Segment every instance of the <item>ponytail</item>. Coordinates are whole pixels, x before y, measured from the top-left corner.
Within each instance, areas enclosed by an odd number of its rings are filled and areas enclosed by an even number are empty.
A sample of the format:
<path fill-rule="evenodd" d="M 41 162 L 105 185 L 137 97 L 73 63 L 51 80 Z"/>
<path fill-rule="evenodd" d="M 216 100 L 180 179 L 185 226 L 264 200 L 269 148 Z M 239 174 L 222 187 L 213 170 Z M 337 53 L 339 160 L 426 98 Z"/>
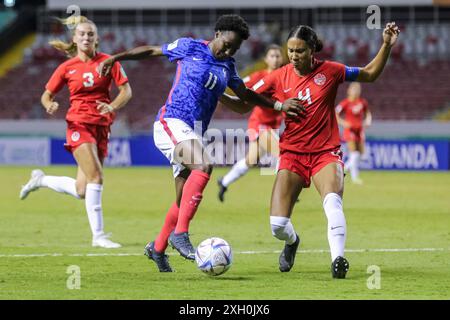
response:
<path fill-rule="evenodd" d="M 49 44 L 56 49 L 65 53 L 68 57 L 72 57 L 76 56 L 77 52 L 77 46 L 73 41 L 67 42 L 57 39 L 49 41 Z M 69 16 L 71 17 L 60 19 L 62 18 L 56 18 L 61 24 L 67 26 L 71 31 L 71 35 L 73 36 L 76 28 L 79 24 L 83 23 L 87 23 L 91 24 L 95 26 L 94 22 L 93 22 L 84 16 Z M 98 43 L 96 43 L 96 50 L 98 47 Z"/>

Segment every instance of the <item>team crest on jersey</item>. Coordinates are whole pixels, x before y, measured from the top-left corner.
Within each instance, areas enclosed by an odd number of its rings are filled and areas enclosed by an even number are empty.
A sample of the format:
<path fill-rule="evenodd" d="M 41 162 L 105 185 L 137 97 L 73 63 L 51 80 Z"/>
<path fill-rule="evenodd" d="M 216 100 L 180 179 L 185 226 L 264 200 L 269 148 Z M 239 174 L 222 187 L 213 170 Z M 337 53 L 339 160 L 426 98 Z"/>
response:
<path fill-rule="evenodd" d="M 314 77 L 314 81 L 317 85 L 322 86 L 324 83 L 325 85 L 326 80 L 327 80 L 325 75 L 323 73 L 319 73 Z"/>
<path fill-rule="evenodd" d="M 75 142 L 79 140 L 80 138 L 80 133 L 76 131 L 74 131 L 71 136 L 71 140 Z"/>

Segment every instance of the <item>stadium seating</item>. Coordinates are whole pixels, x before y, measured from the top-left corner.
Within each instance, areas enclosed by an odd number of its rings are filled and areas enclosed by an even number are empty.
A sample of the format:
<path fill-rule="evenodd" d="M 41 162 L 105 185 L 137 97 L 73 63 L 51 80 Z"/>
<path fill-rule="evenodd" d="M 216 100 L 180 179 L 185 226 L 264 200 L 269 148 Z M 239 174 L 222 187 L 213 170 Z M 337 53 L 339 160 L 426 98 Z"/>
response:
<path fill-rule="evenodd" d="M 385 119 L 412 120 L 429 119 L 450 100 L 450 69 L 449 26 L 435 25 L 402 26 L 402 32 L 398 45 L 394 48 L 389 65 L 376 83 L 363 85 L 363 95 L 369 102 L 373 112 L 374 119 Z M 40 105 L 40 96 L 49 77 L 58 64 L 66 58 L 46 43 L 56 35 L 38 34 L 35 43 L 26 51 L 24 63 L 8 73 L 6 77 L 0 78 L 2 93 L 0 97 L 0 119 L 19 119 L 48 118 Z M 133 99 L 118 115 L 135 130 L 147 130 L 159 108 L 164 102 L 171 87 L 175 66 L 163 58 L 137 62 L 123 62 L 133 89 Z M 357 25 L 317 25 L 317 30 L 324 40 L 324 49 L 319 57 L 341 61 L 351 65 L 363 66 L 377 53 L 381 40 L 381 30 L 370 30 Z M 129 27 L 112 28 L 100 26 L 101 51 L 112 53 L 143 44 L 161 44 L 185 36 L 208 39 L 211 35 L 210 30 L 201 26 L 192 26 L 187 32 L 185 28 L 176 26 L 147 28 Z M 273 38 L 263 25 L 252 27 L 252 38 L 243 45 L 236 57 L 240 69 L 244 68 L 263 52 L 265 45 L 272 42 Z M 55 117 L 63 119 L 68 103 L 68 92 L 65 88 L 58 98 L 61 107 Z M 242 119 L 243 116 L 219 107 L 214 117 L 220 119 Z M 338 93 L 338 100 L 344 98 L 346 85 Z"/>

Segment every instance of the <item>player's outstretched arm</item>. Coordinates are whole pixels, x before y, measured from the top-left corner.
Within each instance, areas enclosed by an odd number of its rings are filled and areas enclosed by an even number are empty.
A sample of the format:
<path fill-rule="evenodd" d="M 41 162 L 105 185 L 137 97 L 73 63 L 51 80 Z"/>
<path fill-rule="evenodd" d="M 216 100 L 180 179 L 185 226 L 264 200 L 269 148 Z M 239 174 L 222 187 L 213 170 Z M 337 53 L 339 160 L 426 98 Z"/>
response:
<path fill-rule="evenodd" d="M 305 108 L 301 105 L 301 101 L 296 98 L 292 98 L 285 101 L 283 103 L 279 101 L 275 101 L 261 94 L 259 94 L 248 88 L 242 83 L 240 86 L 233 90 L 236 95 L 243 101 L 248 104 L 252 106 L 257 105 L 277 110 L 278 111 L 283 111 L 289 116 L 296 116 L 306 112 Z"/>
<path fill-rule="evenodd" d="M 229 109 L 240 114 L 242 114 L 246 113 L 251 110 L 254 106 L 247 103 L 238 98 L 239 97 L 229 95 L 225 93 L 219 98 L 220 102 Z"/>
<path fill-rule="evenodd" d="M 360 68 L 360 71 L 356 81 L 363 82 L 374 82 L 379 76 L 383 70 L 389 57 L 392 46 L 394 45 L 398 37 L 400 31 L 395 22 L 387 23 L 385 28 L 383 31 L 383 43 L 379 51 L 373 60 L 363 68 Z"/>
<path fill-rule="evenodd" d="M 49 90 L 45 90 L 41 97 L 41 103 L 46 110 L 47 113 L 51 115 L 52 115 L 58 110 L 59 106 L 58 102 L 54 101 L 54 95 Z"/>
<path fill-rule="evenodd" d="M 99 71 L 100 76 L 105 76 L 109 74 L 113 65 L 116 61 L 133 60 L 140 60 L 163 55 L 161 46 L 140 46 L 127 51 L 116 54 L 105 60 L 99 65 Z"/>

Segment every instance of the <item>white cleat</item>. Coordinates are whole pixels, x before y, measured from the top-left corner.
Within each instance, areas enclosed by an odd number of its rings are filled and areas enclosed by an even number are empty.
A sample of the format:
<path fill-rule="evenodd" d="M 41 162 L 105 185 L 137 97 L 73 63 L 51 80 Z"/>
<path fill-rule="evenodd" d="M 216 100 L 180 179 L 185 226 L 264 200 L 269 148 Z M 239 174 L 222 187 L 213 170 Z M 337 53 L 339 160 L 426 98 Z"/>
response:
<path fill-rule="evenodd" d="M 118 243 L 116 243 L 108 239 L 113 234 L 109 233 L 107 234 L 103 233 L 93 238 L 92 245 L 93 247 L 112 248 L 118 248 L 123 247 Z"/>
<path fill-rule="evenodd" d="M 363 185 L 363 181 L 359 178 L 356 178 L 352 180 L 353 184 L 359 185 Z"/>
<path fill-rule="evenodd" d="M 31 177 L 27 184 L 23 186 L 20 192 L 20 199 L 23 200 L 27 197 L 29 193 L 35 191 L 40 188 L 41 185 L 40 185 L 42 177 L 46 176 L 45 175 L 43 171 L 39 169 L 36 169 L 31 172 Z"/>

